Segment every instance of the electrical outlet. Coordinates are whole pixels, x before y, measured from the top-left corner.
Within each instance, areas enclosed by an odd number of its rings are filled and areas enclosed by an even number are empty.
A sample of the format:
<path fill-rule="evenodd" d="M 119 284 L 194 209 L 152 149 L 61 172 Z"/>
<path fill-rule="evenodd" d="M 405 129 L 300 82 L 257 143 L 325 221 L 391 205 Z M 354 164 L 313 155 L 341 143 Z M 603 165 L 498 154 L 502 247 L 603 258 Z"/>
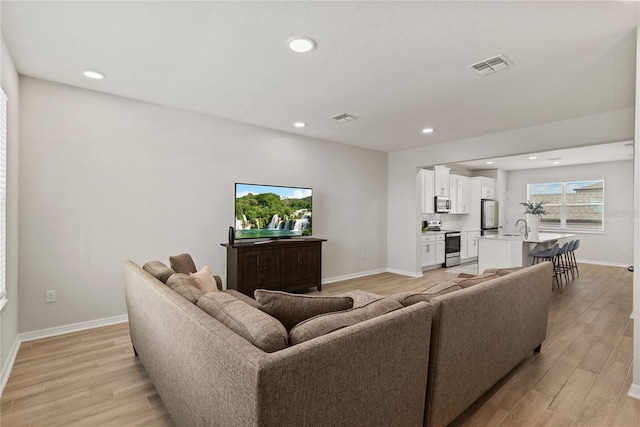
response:
<path fill-rule="evenodd" d="M 622 246 L 624 247 L 620 247 L 620 252 L 625 253 L 626 253 L 626 247 Z"/>
<path fill-rule="evenodd" d="M 361 252 L 360 257 L 363 261 L 365 258 L 365 252 L 363 252 L 365 251 Z"/>
<path fill-rule="evenodd" d="M 46 292 L 46 303 L 55 303 L 56 301 L 56 292 L 55 290 L 51 290 Z"/>

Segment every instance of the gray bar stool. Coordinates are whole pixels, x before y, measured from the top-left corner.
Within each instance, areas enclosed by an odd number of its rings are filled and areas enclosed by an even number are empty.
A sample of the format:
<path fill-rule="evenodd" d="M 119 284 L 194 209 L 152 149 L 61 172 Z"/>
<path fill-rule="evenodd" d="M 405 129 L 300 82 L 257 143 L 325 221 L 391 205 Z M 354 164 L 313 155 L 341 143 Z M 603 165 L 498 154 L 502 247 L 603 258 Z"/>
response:
<path fill-rule="evenodd" d="M 560 249 L 559 244 L 555 243 L 549 250 L 544 251 L 532 252 L 529 254 L 532 258 L 532 265 L 537 264 L 540 262 L 549 261 L 553 262 L 553 277 L 556 281 L 559 287 L 561 283 L 557 275 L 556 261 L 557 255 Z"/>

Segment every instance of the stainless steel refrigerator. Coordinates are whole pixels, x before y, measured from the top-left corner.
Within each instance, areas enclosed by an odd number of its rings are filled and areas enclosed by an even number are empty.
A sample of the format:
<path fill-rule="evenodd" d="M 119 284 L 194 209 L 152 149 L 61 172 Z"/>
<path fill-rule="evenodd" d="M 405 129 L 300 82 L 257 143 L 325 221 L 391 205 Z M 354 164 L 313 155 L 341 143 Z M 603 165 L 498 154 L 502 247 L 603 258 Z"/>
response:
<path fill-rule="evenodd" d="M 498 201 L 489 199 L 481 199 L 481 223 L 482 235 L 498 234 L 499 230 L 499 207 Z"/>

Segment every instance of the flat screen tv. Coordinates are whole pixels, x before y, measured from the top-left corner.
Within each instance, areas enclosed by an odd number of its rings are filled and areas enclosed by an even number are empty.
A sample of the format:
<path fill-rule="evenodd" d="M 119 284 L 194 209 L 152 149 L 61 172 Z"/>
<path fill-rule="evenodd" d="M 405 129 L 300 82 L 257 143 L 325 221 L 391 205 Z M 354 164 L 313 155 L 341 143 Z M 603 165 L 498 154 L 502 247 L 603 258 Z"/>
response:
<path fill-rule="evenodd" d="M 312 236 L 312 188 L 291 187 L 236 183 L 235 188 L 235 239 L 278 238 L 287 238 L 299 236 Z"/>

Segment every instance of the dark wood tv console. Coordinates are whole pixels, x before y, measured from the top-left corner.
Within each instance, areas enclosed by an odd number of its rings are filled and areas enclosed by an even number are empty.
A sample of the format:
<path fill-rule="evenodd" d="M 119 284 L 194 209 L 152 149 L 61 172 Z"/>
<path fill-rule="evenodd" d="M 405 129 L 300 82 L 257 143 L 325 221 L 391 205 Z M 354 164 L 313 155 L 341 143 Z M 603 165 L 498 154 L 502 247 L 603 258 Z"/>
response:
<path fill-rule="evenodd" d="M 227 288 L 236 290 L 252 297 L 255 289 L 266 289 L 286 291 L 315 287 L 321 291 L 321 245 L 326 239 L 310 238 L 285 239 L 254 242 L 221 243 L 227 249 Z"/>

